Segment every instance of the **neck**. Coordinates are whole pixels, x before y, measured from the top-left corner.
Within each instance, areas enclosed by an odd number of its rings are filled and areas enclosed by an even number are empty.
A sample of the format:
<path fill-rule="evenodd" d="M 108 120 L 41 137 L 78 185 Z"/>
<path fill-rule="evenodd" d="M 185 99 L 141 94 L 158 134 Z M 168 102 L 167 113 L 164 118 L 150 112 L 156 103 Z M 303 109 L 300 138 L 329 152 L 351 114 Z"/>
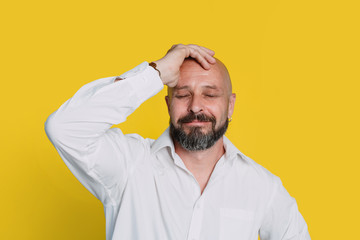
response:
<path fill-rule="evenodd" d="M 189 171 L 192 173 L 197 180 L 201 188 L 201 192 L 203 191 L 217 162 L 222 156 L 225 152 L 223 141 L 223 136 L 210 148 L 202 151 L 189 151 L 183 148 L 178 142 L 174 141 L 175 151 L 180 157 Z"/>

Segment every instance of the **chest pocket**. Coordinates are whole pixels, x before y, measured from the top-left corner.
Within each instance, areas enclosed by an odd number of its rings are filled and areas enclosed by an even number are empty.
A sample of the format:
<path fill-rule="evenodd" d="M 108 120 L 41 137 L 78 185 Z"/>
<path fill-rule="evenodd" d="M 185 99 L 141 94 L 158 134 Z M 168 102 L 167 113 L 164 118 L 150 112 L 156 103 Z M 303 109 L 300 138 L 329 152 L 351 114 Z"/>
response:
<path fill-rule="evenodd" d="M 247 240 L 258 239 L 255 237 L 254 239 L 254 213 L 252 212 L 241 209 L 227 208 L 220 208 L 220 227 L 219 240 Z"/>

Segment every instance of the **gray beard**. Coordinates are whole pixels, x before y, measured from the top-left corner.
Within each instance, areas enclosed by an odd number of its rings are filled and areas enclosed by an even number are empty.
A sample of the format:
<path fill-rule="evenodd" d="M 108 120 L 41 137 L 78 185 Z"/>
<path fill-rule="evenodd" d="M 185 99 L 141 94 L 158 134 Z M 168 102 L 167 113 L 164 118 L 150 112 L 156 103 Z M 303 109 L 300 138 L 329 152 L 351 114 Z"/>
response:
<path fill-rule="evenodd" d="M 215 123 L 212 124 L 212 129 L 209 133 L 205 134 L 201 132 L 201 127 L 190 127 L 190 133 L 186 134 L 184 130 L 180 127 L 176 128 L 170 120 L 170 133 L 174 140 L 178 142 L 183 148 L 189 151 L 199 151 L 208 149 L 214 145 L 225 133 L 228 127 L 228 121 L 225 121 L 224 125 L 219 128 L 220 129 L 215 130 Z"/>

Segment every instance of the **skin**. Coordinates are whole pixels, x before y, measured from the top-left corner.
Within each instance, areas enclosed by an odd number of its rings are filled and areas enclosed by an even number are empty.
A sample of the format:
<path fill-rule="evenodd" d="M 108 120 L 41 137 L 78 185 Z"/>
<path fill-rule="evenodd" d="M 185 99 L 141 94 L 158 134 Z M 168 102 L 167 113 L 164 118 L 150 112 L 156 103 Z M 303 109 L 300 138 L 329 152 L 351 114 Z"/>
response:
<path fill-rule="evenodd" d="M 181 44 L 171 46 L 165 56 L 155 62 L 160 73 L 163 84 L 168 86 L 168 95 L 166 99 L 168 110 L 172 122 L 176 127 L 180 126 L 177 122 L 179 118 L 183 117 L 190 112 L 197 113 L 201 113 L 215 117 L 216 121 L 215 129 L 217 129 L 225 123 L 232 115 L 236 96 L 232 91 L 230 78 L 227 70 L 224 64 L 219 60 L 213 57 L 215 52 L 210 49 L 200 46 L 192 44 L 185 45 Z M 174 140 L 175 151 L 183 161 L 188 170 L 192 173 L 199 185 L 201 193 L 203 192 L 214 168 L 219 159 L 224 155 L 225 151 L 222 137 L 211 148 L 200 151 L 188 151 Z M 184 131 L 188 133 L 191 126 L 199 126 L 204 133 L 211 131 L 211 124 L 208 122 L 202 122 L 194 121 L 192 122 L 183 124 Z M 122 80 L 120 77 L 114 81 Z"/>
<path fill-rule="evenodd" d="M 165 97 L 171 121 L 175 127 L 179 127 L 178 119 L 183 117 L 190 112 L 199 113 L 203 113 L 208 116 L 214 116 L 217 120 L 215 127 L 217 129 L 225 123 L 233 114 L 235 100 L 236 96 L 232 91 L 231 81 L 227 70 L 223 63 L 217 59 L 215 63 L 211 65 L 209 69 L 205 69 L 195 59 L 185 59 L 180 68 L 179 78 L 176 87 L 168 87 L 168 96 Z M 183 161 L 185 165 L 194 176 L 199 184 L 201 192 L 203 192 L 214 168 L 217 162 L 225 152 L 223 144 L 223 139 L 221 138 L 209 149 L 202 151 L 188 151 L 174 140 L 175 151 Z M 211 131 L 211 122 L 200 122 L 194 121 L 190 123 L 183 124 L 185 132 L 188 133 L 191 126 L 196 126 L 201 127 L 204 133 Z"/>
<path fill-rule="evenodd" d="M 215 128 L 217 129 L 224 124 L 227 119 L 231 117 L 235 99 L 235 94 L 232 94 L 231 83 L 230 78 L 225 66 L 217 58 L 215 65 L 214 63 L 208 71 L 204 69 L 193 59 L 186 59 L 180 68 L 180 74 L 178 82 L 176 86 L 172 88 L 168 88 L 168 95 L 166 98 L 169 114 L 175 127 L 179 127 L 177 120 L 190 112 L 197 113 L 203 113 L 208 116 L 214 116 L 217 121 Z M 192 123 L 184 124 L 185 132 L 189 132 L 186 126 L 199 126 L 205 129 L 203 131 L 205 134 L 211 130 L 211 124 L 208 122 L 190 122 Z"/>

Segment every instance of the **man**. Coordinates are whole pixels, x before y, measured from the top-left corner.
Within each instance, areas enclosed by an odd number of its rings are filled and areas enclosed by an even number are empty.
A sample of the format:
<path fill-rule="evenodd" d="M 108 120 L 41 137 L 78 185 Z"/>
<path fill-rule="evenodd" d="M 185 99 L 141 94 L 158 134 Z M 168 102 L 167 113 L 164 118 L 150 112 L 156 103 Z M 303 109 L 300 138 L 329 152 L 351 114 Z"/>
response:
<path fill-rule="evenodd" d="M 218 60 L 214 58 L 214 51 L 201 46 L 179 44 L 172 47 L 163 58 L 151 63 L 145 62 L 118 77 L 103 78 L 85 85 L 56 111 L 50 115 L 45 124 L 46 133 L 68 167 L 81 183 L 103 203 L 106 217 L 106 239 L 155 240 L 216 240 L 257 240 L 259 235 L 262 240 L 306 240 L 310 239 L 306 223 L 297 208 L 296 202 L 286 191 L 278 178 L 240 152 L 224 135 L 234 110 L 235 96 L 232 92 L 230 78 L 225 66 Z M 143 102 L 160 91 L 164 85 L 168 85 L 168 95 L 166 101 L 170 118 L 170 126 L 157 140 L 145 139 L 136 134 L 124 135 L 119 128 L 109 128 L 113 125 L 121 123 Z"/>

